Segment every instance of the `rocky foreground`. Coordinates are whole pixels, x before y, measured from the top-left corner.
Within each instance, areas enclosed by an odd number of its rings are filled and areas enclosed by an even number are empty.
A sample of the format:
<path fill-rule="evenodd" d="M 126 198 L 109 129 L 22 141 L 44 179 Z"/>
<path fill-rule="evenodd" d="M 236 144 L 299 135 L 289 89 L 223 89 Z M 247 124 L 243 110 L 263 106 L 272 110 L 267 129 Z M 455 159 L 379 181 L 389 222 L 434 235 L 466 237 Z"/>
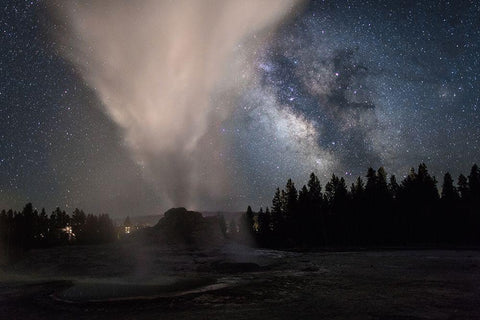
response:
<path fill-rule="evenodd" d="M 219 319 L 480 319 L 480 251 L 425 251 L 318 252 L 301 253 L 267 250 L 259 250 L 232 244 L 209 250 L 191 250 L 172 247 L 147 246 L 132 242 L 100 246 L 65 247 L 31 251 L 27 257 L 0 273 L 0 319 Z"/>
<path fill-rule="evenodd" d="M 107 245 L 87 246 L 66 246 L 30 251 L 20 260 L 0 270 L 0 319 L 280 319 L 480 319 L 480 251 L 403 250 L 346 252 L 292 252 L 249 248 L 226 240 L 216 218 L 203 218 L 201 214 L 181 208 L 168 210 L 158 224 L 121 241 Z"/>

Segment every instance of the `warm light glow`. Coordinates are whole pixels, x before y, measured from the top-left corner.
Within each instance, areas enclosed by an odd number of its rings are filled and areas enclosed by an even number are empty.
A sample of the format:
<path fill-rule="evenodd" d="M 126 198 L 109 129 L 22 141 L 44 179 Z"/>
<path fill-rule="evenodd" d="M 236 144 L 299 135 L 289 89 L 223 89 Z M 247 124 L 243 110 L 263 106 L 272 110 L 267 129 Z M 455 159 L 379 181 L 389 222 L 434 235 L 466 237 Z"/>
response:
<path fill-rule="evenodd" d="M 68 238 L 69 241 L 76 237 L 76 235 L 74 234 L 71 226 L 67 225 L 67 226 L 61 229 L 61 230 L 67 234 Z"/>

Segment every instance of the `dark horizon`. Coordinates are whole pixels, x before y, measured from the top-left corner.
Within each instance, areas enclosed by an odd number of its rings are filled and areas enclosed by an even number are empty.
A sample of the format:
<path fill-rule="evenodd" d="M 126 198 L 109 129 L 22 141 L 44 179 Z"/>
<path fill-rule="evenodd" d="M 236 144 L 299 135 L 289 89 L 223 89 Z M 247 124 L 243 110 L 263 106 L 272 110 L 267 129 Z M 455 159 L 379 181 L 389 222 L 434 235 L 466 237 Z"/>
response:
<path fill-rule="evenodd" d="M 370 167 L 365 173 L 366 174 L 355 177 L 350 176 L 344 177 L 335 173 L 330 174 L 330 179 L 322 180 L 318 179 L 323 188 L 329 182 L 331 182 L 332 175 L 339 178 L 343 179 L 348 190 L 352 186 L 350 185 L 357 183 L 360 178 L 363 182 L 368 176 L 369 170 L 374 168 Z M 92 212 L 85 210 L 86 213 L 101 214 L 107 214 L 112 216 L 113 220 L 119 220 L 124 219 L 127 217 L 162 217 L 165 211 L 171 208 L 166 208 L 168 209 L 157 213 L 150 213 L 139 215 L 135 215 L 135 211 L 131 212 L 127 212 L 123 215 L 118 216 L 113 212 Z M 437 182 L 435 183 L 438 195 L 441 196 L 443 184 L 445 177 L 444 175 L 448 173 L 451 176 L 456 192 L 458 192 L 459 177 L 462 176 L 469 178 L 467 172 L 460 172 L 458 176 L 454 176 L 447 170 L 442 177 L 439 178 L 432 174 L 432 178 Z M 213 210 L 203 210 L 195 208 L 186 208 L 190 210 L 203 213 L 209 215 L 213 215 L 218 213 L 239 214 L 244 213 L 246 207 L 255 207 L 247 202 L 242 210 L 223 210 L 219 209 Z M 38 211 L 45 210 L 50 213 L 54 211 L 58 208 L 66 212 L 78 209 L 82 210 L 84 209 L 79 207 L 71 208 L 62 208 L 62 206 L 57 205 L 52 208 L 48 208 L 44 206 L 34 206 L 37 204 L 33 204 L 33 209 Z M 396 174 L 388 173 L 388 177 L 395 176 L 395 178 L 400 179 L 399 183 L 408 177 L 412 170 L 416 170 L 415 166 L 411 166 L 409 171 L 405 174 L 397 177 Z M 25 205 L 25 203 L 31 203 L 27 201 L 23 203 L 20 207 L 8 207 L 10 208 L 0 207 L 0 210 L 20 212 Z M 271 204 L 268 200 L 264 203 L 259 205 L 258 208 L 268 208 Z M 269 192 L 273 194 L 274 190 L 282 185 L 278 185 Z M 305 174 L 305 177 L 316 173 L 313 171 L 309 174 Z M 472 163 L 473 168 L 477 166 L 477 163 Z M 385 171 L 385 167 L 381 166 L 379 168 Z M 173 207 L 186 207 L 181 205 Z M 303 184 L 299 183 L 298 188 Z"/>
<path fill-rule="evenodd" d="M 189 239 L 207 224 L 213 223 L 219 239 L 228 239 L 252 246 L 286 249 L 296 248 L 354 247 L 411 246 L 426 245 L 440 248 L 466 246 L 475 247 L 480 245 L 480 168 L 474 163 L 468 175 L 460 174 L 456 183 L 448 171 L 444 176 L 439 189 L 437 179 L 429 173 L 427 166 L 423 162 L 417 169 L 412 168 L 408 176 L 400 180 L 388 174 L 382 166 L 377 170 L 369 168 L 364 180 L 360 176 L 349 187 L 343 177 L 332 176 L 328 182 L 322 185 L 315 173 L 311 173 L 308 181 L 301 187 L 289 178 L 284 189 L 276 188 L 271 204 L 254 212 L 250 205 L 241 215 L 227 212 L 212 212 L 208 215 L 183 208 L 171 208 L 162 215 L 143 216 L 143 220 L 131 215 L 116 223 L 106 214 L 92 215 L 76 208 L 71 216 L 57 207 L 50 215 L 43 208 L 40 213 L 29 203 L 20 211 L 0 210 L 0 249 L 5 248 L 7 262 L 11 257 L 10 252 L 68 244 L 95 244 L 108 243 L 136 233 L 132 228 L 147 235 L 150 228 L 157 229 L 160 224 L 165 228 L 163 237 L 169 239 L 168 235 Z M 208 219 L 214 219 L 207 223 L 203 219 Z"/>

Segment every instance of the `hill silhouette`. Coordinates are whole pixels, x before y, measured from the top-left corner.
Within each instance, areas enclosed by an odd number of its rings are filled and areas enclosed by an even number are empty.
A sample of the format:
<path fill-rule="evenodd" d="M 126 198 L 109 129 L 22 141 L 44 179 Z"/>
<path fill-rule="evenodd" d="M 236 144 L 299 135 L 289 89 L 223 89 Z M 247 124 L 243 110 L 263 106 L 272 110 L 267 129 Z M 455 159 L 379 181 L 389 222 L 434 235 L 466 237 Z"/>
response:
<path fill-rule="evenodd" d="M 217 216 L 211 217 L 203 217 L 200 212 L 190 211 L 184 207 L 168 209 L 164 214 L 157 224 L 147 231 L 150 239 L 158 243 L 172 245 L 200 247 L 205 246 L 213 246 L 222 244 L 225 239 L 224 234 L 220 225 L 220 220 Z"/>

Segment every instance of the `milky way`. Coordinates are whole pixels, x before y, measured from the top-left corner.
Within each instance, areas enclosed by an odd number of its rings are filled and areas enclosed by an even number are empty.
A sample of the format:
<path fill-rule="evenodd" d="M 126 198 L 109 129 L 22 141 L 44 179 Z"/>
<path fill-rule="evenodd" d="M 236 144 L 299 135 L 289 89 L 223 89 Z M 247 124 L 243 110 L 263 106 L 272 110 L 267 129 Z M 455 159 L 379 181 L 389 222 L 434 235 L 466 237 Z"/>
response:
<path fill-rule="evenodd" d="M 291 176 L 300 183 L 305 183 L 307 170 L 315 171 L 325 183 L 333 172 L 350 180 L 356 176 L 364 176 L 366 168 L 385 166 L 388 172 L 401 176 L 405 175 L 410 167 L 424 161 L 436 175 L 440 176 L 448 170 L 456 175 L 461 171 L 467 172 L 472 163 L 478 161 L 480 129 L 478 108 L 479 94 L 479 6 L 469 2 L 442 3 L 433 5 L 423 2 L 415 4 L 401 1 L 393 3 L 360 2 L 331 5 L 312 3 L 303 15 L 283 28 L 265 54 L 258 59 L 257 66 L 262 72 L 259 80 L 260 86 L 251 98 L 259 102 L 258 96 L 275 96 L 275 109 L 304 121 L 315 134 L 315 146 L 306 147 L 317 155 L 316 165 L 299 151 L 305 144 L 290 148 L 288 143 L 270 137 L 272 122 L 282 125 L 282 121 L 272 120 L 270 113 L 254 109 L 246 119 L 250 127 L 249 133 L 239 138 L 248 156 L 250 179 L 258 189 L 267 185 L 270 191 L 277 185 L 283 185 L 286 178 Z M 264 126 L 258 123 L 265 119 L 270 122 Z M 258 204 L 267 202 L 259 197 Z M 244 105 L 250 108 L 248 97 Z M 294 136 L 296 131 L 293 127 L 290 131 Z M 265 143 L 250 143 L 259 140 Z"/>
<path fill-rule="evenodd" d="M 272 29 L 252 46 L 242 41 L 228 62 L 231 82 L 225 83 L 227 90 L 218 90 L 218 85 L 202 84 L 201 94 L 207 94 L 207 108 L 194 108 L 190 129 L 181 131 L 181 145 L 188 145 L 191 137 L 200 137 L 199 150 L 183 158 L 176 144 L 169 145 L 175 155 L 172 159 L 162 158 L 163 163 L 134 148 L 140 145 L 139 131 L 130 131 L 131 123 L 121 122 L 109 109 L 105 112 L 106 99 L 103 81 L 83 76 L 78 71 L 79 60 L 65 59 L 65 50 L 82 47 L 77 41 L 67 44 L 57 36 L 65 33 L 74 17 L 82 17 L 74 11 L 53 16 L 42 1 L 5 4 L 1 12 L 0 76 L 2 80 L 0 84 L 0 207 L 19 207 L 29 200 L 38 206 L 82 207 L 88 210 L 116 215 L 157 213 L 173 203 L 162 191 L 163 186 L 172 186 L 173 194 L 179 193 L 184 185 L 174 186 L 177 178 L 196 176 L 193 187 L 173 202 L 208 210 L 240 210 L 249 204 L 256 206 L 269 204 L 275 187 L 280 186 L 290 177 L 299 184 L 304 183 L 311 171 L 318 172 L 323 185 L 333 172 L 349 179 L 365 174 L 367 167 L 385 166 L 388 172 L 401 176 L 420 162 L 426 162 L 433 174 L 440 176 L 447 170 L 456 175 L 480 160 L 479 84 L 480 64 L 480 6 L 472 1 L 416 1 L 307 2 L 302 12 L 294 13 L 277 29 Z M 120 97 L 123 103 L 137 103 L 145 97 L 125 90 Z M 133 54 L 140 41 L 126 37 L 122 54 Z M 128 66 L 133 79 L 139 79 L 135 66 L 142 66 L 143 60 Z M 161 166 L 160 174 L 152 174 L 152 162 Z M 190 110 L 188 96 L 180 110 Z M 110 63 L 116 62 L 110 54 L 101 58 Z M 99 49 L 92 42 L 87 48 L 93 52 Z M 208 108 L 209 120 L 202 120 Z M 168 119 L 179 119 L 175 113 Z M 249 37 L 255 41 L 255 32 Z M 163 170 L 174 176 L 164 175 Z"/>

